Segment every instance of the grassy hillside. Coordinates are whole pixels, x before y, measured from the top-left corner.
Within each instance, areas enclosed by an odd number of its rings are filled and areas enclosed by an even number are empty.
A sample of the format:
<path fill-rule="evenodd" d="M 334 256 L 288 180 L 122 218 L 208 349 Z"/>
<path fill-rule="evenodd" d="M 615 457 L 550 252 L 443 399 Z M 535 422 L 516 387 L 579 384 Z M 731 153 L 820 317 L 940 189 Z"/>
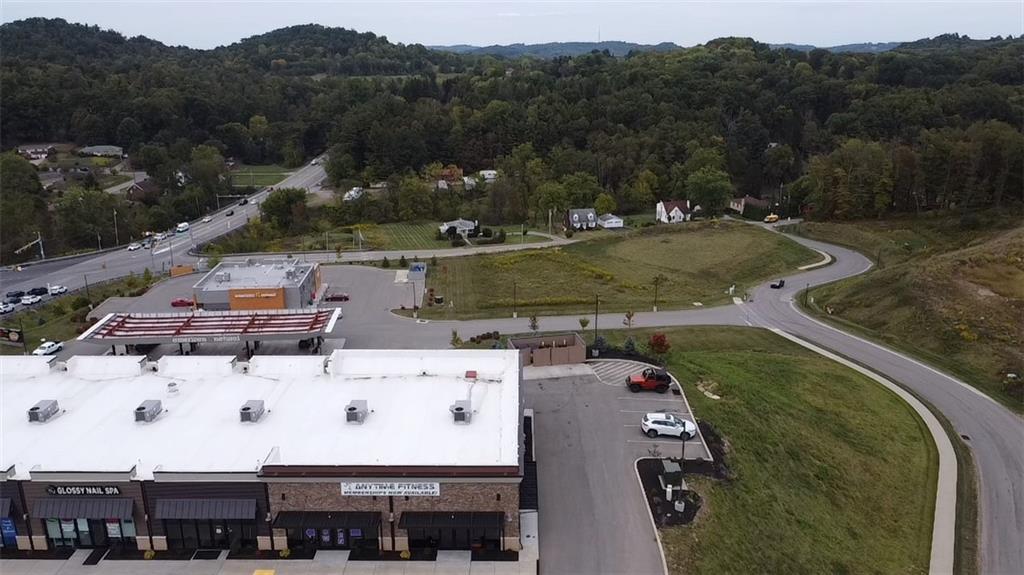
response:
<path fill-rule="evenodd" d="M 954 374 L 1018 411 L 1024 411 L 1024 388 L 1005 383 L 1005 373 L 1024 374 L 1024 226 L 1011 219 L 995 219 L 980 227 L 954 218 L 933 218 L 916 220 L 873 221 L 844 224 L 802 223 L 794 231 L 806 236 L 853 247 L 879 261 L 878 268 L 865 275 L 812 290 L 815 308 L 821 313 L 852 326 L 884 343 L 911 353 Z"/>
<path fill-rule="evenodd" d="M 686 480 L 705 502 L 694 524 L 661 531 L 670 572 L 695 575 L 706 573 L 926 573 L 928 565 L 938 457 L 923 423 L 902 400 L 871 380 L 761 329 L 700 327 L 663 330 L 672 346 L 667 365 L 679 379 L 698 418 L 712 423 L 727 445 L 726 463 L 735 475 L 729 482 L 690 475 Z M 698 380 L 722 399 L 710 399 L 695 388 Z M 626 336 L 623 329 L 603 333 L 613 344 Z M 651 331 L 636 330 L 636 340 L 646 342 Z"/>
<path fill-rule="evenodd" d="M 684 225 L 651 227 L 580 242 L 567 247 L 547 250 L 448 259 L 430 275 L 427 285 L 452 304 L 441 309 L 428 307 L 420 314 L 426 317 L 465 318 L 509 316 L 513 307 L 513 296 L 520 314 L 550 315 L 592 311 L 595 294 L 600 294 L 602 311 L 650 310 L 654 301 L 653 278 L 660 273 L 666 278 L 658 289 L 659 309 L 692 307 L 695 302 L 710 305 L 728 301 L 727 288 L 734 283 L 741 295 L 744 287 L 819 259 L 817 254 L 784 238 L 750 225 L 733 222 L 702 222 Z"/>

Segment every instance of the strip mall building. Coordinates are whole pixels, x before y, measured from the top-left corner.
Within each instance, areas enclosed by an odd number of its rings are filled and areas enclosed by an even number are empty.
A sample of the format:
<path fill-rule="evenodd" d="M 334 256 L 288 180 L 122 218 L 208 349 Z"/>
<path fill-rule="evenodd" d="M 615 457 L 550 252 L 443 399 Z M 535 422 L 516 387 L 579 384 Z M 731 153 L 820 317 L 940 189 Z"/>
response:
<path fill-rule="evenodd" d="M 340 350 L 329 356 L 257 356 L 245 364 L 232 357 L 169 356 L 154 362 L 135 356 L 74 357 L 63 363 L 48 357 L 0 357 L 0 508 L 4 545 L 27 549 L 122 546 L 156 550 L 206 548 L 402 550 L 428 549 L 519 550 L 519 488 L 522 472 L 519 356 L 508 350 L 383 351 L 379 350 Z"/>

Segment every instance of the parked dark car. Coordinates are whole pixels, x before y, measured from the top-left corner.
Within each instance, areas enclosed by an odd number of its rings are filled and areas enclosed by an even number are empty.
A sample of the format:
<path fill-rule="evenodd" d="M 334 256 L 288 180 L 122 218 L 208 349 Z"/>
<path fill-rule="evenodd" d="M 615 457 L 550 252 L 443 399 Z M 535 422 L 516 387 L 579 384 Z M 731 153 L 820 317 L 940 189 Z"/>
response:
<path fill-rule="evenodd" d="M 16 299 L 20 301 L 20 298 L 25 295 L 26 295 L 24 291 L 20 290 L 11 291 L 6 293 L 6 297 L 9 299 Z"/>
<path fill-rule="evenodd" d="M 332 293 L 325 296 L 324 300 L 330 302 L 346 302 L 350 300 L 349 294 L 345 293 Z"/>
<path fill-rule="evenodd" d="M 225 214 L 226 217 L 229 217 L 234 215 L 234 210 L 228 210 Z"/>
<path fill-rule="evenodd" d="M 19 297 L 8 297 L 3 301 L 8 304 L 17 305 L 15 304 L 20 304 L 21 298 Z"/>
<path fill-rule="evenodd" d="M 49 294 L 49 289 L 46 287 L 35 287 L 28 290 L 28 294 L 31 295 L 41 296 Z"/>
<path fill-rule="evenodd" d="M 246 198 L 244 198 L 239 202 L 239 206 L 243 206 L 248 204 L 249 202 L 250 201 Z"/>
<path fill-rule="evenodd" d="M 780 279 L 775 283 L 771 283 L 769 287 L 772 289 L 780 289 L 784 287 L 785 285 L 785 281 L 784 279 Z"/>

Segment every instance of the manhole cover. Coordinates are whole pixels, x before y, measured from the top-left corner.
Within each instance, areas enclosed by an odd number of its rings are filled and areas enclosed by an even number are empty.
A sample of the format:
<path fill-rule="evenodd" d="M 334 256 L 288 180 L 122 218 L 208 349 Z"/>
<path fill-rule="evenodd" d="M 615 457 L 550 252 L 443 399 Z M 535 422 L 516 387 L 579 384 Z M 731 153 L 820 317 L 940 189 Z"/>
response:
<path fill-rule="evenodd" d="M 970 437 L 969 436 L 965 434 L 961 434 L 961 438 L 965 440 L 970 441 Z"/>

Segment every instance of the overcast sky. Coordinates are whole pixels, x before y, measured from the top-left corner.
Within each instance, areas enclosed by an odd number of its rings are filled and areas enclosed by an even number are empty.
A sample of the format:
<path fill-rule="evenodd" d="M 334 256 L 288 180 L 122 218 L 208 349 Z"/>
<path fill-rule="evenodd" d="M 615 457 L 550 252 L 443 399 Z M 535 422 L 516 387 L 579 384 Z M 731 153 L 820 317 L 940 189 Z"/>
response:
<path fill-rule="evenodd" d="M 53 17 L 114 29 L 128 36 L 143 35 L 166 43 L 206 49 L 289 25 L 312 23 L 370 31 L 401 43 L 482 45 L 566 41 L 621 40 L 642 43 L 674 42 L 686 47 L 724 36 L 748 36 L 768 43 L 797 43 L 824 46 L 861 42 L 906 41 L 953 31 L 976 38 L 1024 34 L 1024 0 L 980 1 L 793 1 L 708 1 L 490 2 L 380 1 L 376 2 L 259 0 L 136 0 L 132 1 L 48 0 L 0 0 L 3 22 L 36 16 Z"/>

